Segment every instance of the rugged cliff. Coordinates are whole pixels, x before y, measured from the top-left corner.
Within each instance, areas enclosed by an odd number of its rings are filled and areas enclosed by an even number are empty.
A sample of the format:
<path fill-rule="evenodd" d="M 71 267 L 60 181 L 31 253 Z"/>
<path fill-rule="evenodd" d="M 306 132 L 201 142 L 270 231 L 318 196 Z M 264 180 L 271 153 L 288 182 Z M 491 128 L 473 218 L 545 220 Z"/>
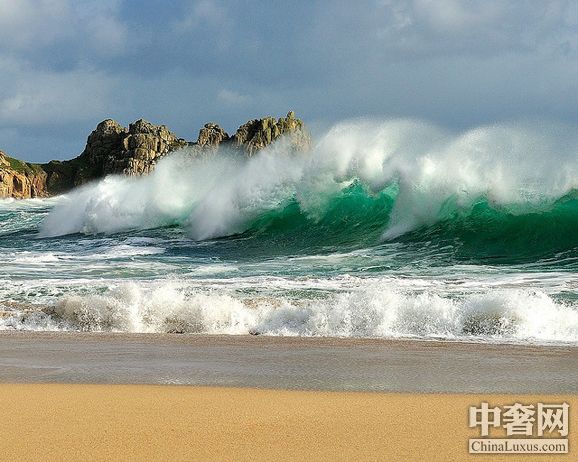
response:
<path fill-rule="evenodd" d="M 128 130 L 110 118 L 101 122 L 89 136 L 84 151 L 76 158 L 66 161 L 54 161 L 44 164 L 31 164 L 14 159 L 0 151 L 0 197 L 28 198 L 49 196 L 65 192 L 76 186 L 101 178 L 109 174 L 141 175 L 150 173 L 161 158 L 174 151 L 188 146 L 190 155 L 204 154 L 209 155 L 217 153 L 221 147 L 237 152 L 241 155 L 251 156 L 283 136 L 287 138 L 289 148 L 295 151 L 304 151 L 310 146 L 310 137 L 302 121 L 291 111 L 285 118 L 276 119 L 272 117 L 251 120 L 238 128 L 234 135 L 230 137 L 217 123 L 208 123 L 201 128 L 196 142 L 188 142 L 178 137 L 164 125 L 156 125 L 141 119 L 129 125 Z"/>
<path fill-rule="evenodd" d="M 163 125 L 157 126 L 141 119 L 131 124 L 128 129 L 122 126 L 113 120 L 107 119 L 98 124 L 95 130 L 89 135 L 85 149 L 78 157 L 69 161 L 53 161 L 41 166 L 47 173 L 47 189 L 49 194 L 57 194 L 110 174 L 140 175 L 149 173 L 160 158 L 172 151 L 187 145 L 186 141 L 178 138 Z"/>
<path fill-rule="evenodd" d="M 23 162 L 10 157 L 5 153 L 0 150 L 0 197 L 25 198 L 44 197 L 48 195 L 46 184 L 47 175 L 40 165 Z"/>

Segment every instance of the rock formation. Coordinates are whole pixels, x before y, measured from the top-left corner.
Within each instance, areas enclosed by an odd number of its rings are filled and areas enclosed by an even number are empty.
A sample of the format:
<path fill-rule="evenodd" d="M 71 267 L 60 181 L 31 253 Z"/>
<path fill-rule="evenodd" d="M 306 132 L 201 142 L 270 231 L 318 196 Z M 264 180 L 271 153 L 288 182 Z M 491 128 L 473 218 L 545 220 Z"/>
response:
<path fill-rule="evenodd" d="M 284 136 L 288 141 L 290 149 L 297 151 L 304 151 L 310 147 L 310 136 L 301 120 L 296 118 L 294 112 L 290 111 L 285 118 L 266 117 L 261 119 L 252 119 L 238 128 L 235 134 L 231 137 L 218 125 L 214 123 L 208 123 L 200 130 L 197 142 L 191 144 L 194 152 L 216 152 L 220 146 L 233 150 L 240 151 L 249 157 Z"/>
<path fill-rule="evenodd" d="M 78 169 L 75 184 L 81 184 L 89 180 L 94 177 L 103 176 L 110 170 L 115 159 L 121 159 L 123 148 L 123 140 L 128 134 L 127 129 L 112 119 L 106 119 L 98 124 L 96 128 L 88 137 L 85 149 L 79 157 L 83 165 Z"/>
<path fill-rule="evenodd" d="M 111 119 L 106 119 L 97 125 L 96 129 L 89 135 L 84 151 L 76 158 L 69 161 L 53 161 L 41 166 L 47 173 L 47 189 L 50 194 L 56 194 L 64 192 L 72 188 L 103 177 L 110 174 L 123 174 L 133 176 L 147 174 L 153 170 L 156 163 L 165 155 L 174 150 L 187 145 L 186 141 L 178 138 L 164 125 L 155 125 L 142 119 L 130 124 L 128 129 Z"/>
<path fill-rule="evenodd" d="M 85 165 L 79 169 L 76 183 L 80 184 L 110 174 L 123 174 L 132 176 L 146 174 L 153 170 L 154 166 L 158 160 L 171 151 L 187 145 L 187 141 L 177 138 L 165 125 L 155 125 L 142 119 L 130 124 L 128 130 L 113 120 L 107 119 L 99 124 L 88 138 L 86 147 L 80 157 Z"/>
<path fill-rule="evenodd" d="M 276 119 L 272 117 L 251 120 L 240 127 L 233 137 L 233 142 L 236 146 L 242 148 L 250 157 L 256 152 L 264 148 L 282 136 L 288 136 L 290 145 L 294 150 L 301 151 L 306 150 L 310 144 L 310 138 L 301 120 L 296 118 L 294 112 L 290 111 L 285 118 Z"/>
<path fill-rule="evenodd" d="M 10 157 L 0 150 L 0 197 L 25 198 L 44 197 L 48 195 L 46 187 L 46 182 L 47 174 L 38 165 L 26 163 Z"/>
<path fill-rule="evenodd" d="M 164 125 L 154 125 L 142 119 L 140 119 L 129 126 L 128 134 L 122 138 L 122 151 L 120 156 L 109 156 L 108 162 L 105 165 L 105 174 L 114 174 L 121 173 L 127 175 L 137 175 L 148 174 L 153 170 L 156 163 L 163 157 L 170 152 L 186 146 L 187 142 L 183 139 L 180 139 Z"/>
<path fill-rule="evenodd" d="M 199 135 L 196 144 L 199 147 L 204 148 L 208 148 L 212 149 L 217 148 L 223 142 L 228 142 L 230 139 L 229 135 L 218 124 L 212 123 L 208 123 L 199 131 Z"/>
<path fill-rule="evenodd" d="M 285 118 L 276 119 L 272 117 L 251 120 L 239 127 L 234 135 L 230 136 L 217 123 L 207 123 L 200 131 L 196 142 L 189 143 L 175 135 L 165 125 L 156 125 L 141 119 L 129 125 L 128 129 L 111 119 L 103 120 L 89 136 L 84 151 L 76 158 L 66 161 L 54 161 L 44 164 L 29 164 L 9 157 L 0 151 L 0 197 L 30 198 L 59 194 L 78 186 L 103 177 L 109 174 L 141 175 L 150 173 L 160 159 L 173 151 L 188 146 L 190 155 L 216 154 L 222 146 L 232 151 L 238 151 L 247 156 L 251 156 L 283 136 L 287 139 L 289 148 L 295 151 L 304 151 L 310 146 L 310 137 L 301 120 L 300 121 L 291 110 Z"/>

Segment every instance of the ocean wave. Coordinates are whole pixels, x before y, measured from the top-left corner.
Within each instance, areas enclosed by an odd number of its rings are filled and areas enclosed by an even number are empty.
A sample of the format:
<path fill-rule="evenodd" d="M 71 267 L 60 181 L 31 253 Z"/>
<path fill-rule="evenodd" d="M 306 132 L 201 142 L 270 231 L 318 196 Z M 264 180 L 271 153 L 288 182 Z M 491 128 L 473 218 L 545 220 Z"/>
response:
<path fill-rule="evenodd" d="M 376 338 L 409 337 L 507 341 L 578 342 L 578 305 L 571 303 L 558 301 L 542 291 L 521 289 L 505 289 L 453 297 L 443 296 L 431 291 L 413 292 L 385 288 L 374 282 L 369 282 L 358 289 L 309 298 L 291 298 L 287 296 L 240 296 L 225 292 L 210 290 L 185 290 L 168 282 L 151 288 L 129 283 L 120 285 L 105 294 L 63 296 L 53 305 L 42 310 L 34 309 L 5 311 L 0 323 L 1 329 L 59 330 L 227 334 L 252 334 L 298 336 L 372 337 Z"/>
<path fill-rule="evenodd" d="M 243 234 L 263 238 L 271 236 L 280 241 L 307 247 L 330 245 L 367 246 L 398 239 L 422 241 L 434 239 L 454 239 L 490 247 L 488 254 L 496 253 L 490 245 L 505 236 L 506 240 L 501 250 L 520 252 L 533 245 L 537 256 L 576 247 L 578 240 L 573 231 L 578 223 L 578 203 L 575 192 L 578 185 L 578 137 L 571 128 L 553 125 L 509 124 L 481 127 L 459 134 L 452 134 L 433 126 L 411 120 L 393 120 L 382 122 L 359 121 L 343 123 L 334 127 L 306 154 L 289 153 L 281 141 L 248 160 L 223 151 L 212 157 L 195 158 L 185 150 L 164 158 L 152 174 L 141 178 L 111 177 L 74 191 L 61 199 L 43 222 L 39 235 L 51 237 L 75 233 L 113 233 L 170 226 L 184 227 L 193 239 L 199 240 Z"/>

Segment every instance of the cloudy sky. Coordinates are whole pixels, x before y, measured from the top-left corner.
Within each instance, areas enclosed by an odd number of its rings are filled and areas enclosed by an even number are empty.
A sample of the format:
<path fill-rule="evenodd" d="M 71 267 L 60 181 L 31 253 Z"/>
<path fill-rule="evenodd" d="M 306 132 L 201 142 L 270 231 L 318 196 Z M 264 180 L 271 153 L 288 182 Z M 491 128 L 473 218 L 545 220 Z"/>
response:
<path fill-rule="evenodd" d="M 279 116 L 291 109 L 317 130 L 343 119 L 355 117 L 417 117 L 457 130 L 481 124 L 521 118 L 542 118 L 578 124 L 578 1 L 437 0 L 280 1 L 171 0 L 0 0 L 0 148 L 18 157 L 33 161 L 73 157 L 82 151 L 87 135 L 101 119 L 112 117 L 125 125 L 140 117 L 166 124 L 181 137 L 194 140 L 202 123 L 216 120 L 230 132 L 249 118 L 268 114 Z"/>

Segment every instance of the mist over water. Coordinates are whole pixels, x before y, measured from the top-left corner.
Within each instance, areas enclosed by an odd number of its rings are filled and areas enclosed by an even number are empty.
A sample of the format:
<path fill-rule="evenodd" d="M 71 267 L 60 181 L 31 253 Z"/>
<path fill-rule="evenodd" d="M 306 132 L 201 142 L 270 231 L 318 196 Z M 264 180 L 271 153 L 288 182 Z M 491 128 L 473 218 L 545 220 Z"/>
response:
<path fill-rule="evenodd" d="M 6 312 L 0 323 L 5 328 L 164 332 L 259 333 L 272 335 L 405 336 L 526 341 L 578 341 L 577 269 L 578 245 L 578 131 L 572 127 L 548 123 L 512 123 L 481 127 L 457 134 L 416 120 L 358 120 L 339 123 L 322 136 L 308 153 L 292 153 L 282 141 L 248 159 L 223 150 L 212 156 L 194 157 L 185 149 L 164 158 L 151 175 L 142 178 L 110 177 L 50 200 L 0 201 L 0 305 Z"/>

